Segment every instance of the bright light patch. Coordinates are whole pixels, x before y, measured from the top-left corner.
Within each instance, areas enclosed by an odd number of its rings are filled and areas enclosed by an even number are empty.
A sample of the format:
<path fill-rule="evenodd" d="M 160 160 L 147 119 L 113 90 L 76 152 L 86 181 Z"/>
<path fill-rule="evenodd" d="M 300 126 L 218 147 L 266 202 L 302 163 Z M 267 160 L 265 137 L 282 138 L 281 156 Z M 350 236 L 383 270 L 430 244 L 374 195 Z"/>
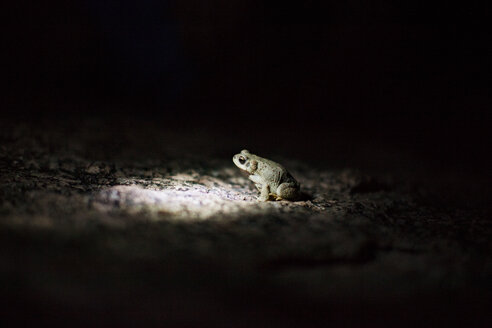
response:
<path fill-rule="evenodd" d="M 132 213 L 143 211 L 152 214 L 157 218 L 195 219 L 206 219 L 216 216 L 228 215 L 228 216 L 255 210 L 251 207 L 251 203 L 257 203 L 250 189 L 225 183 L 215 178 L 199 178 L 184 174 L 180 174 L 167 178 L 161 178 L 148 180 L 130 179 L 120 179 L 123 184 L 99 191 L 95 196 L 92 203 L 95 208 L 104 211 L 123 211 Z"/>

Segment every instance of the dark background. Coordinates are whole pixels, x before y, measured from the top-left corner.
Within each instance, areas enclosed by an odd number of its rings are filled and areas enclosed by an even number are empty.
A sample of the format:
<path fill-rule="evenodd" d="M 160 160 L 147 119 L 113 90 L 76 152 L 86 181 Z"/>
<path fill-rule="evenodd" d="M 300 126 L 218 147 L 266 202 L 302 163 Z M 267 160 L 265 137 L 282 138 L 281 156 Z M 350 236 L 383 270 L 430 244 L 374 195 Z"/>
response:
<path fill-rule="evenodd" d="M 227 0 L 201 1 L 91 1 L 9 2 L 3 10 L 3 78 L 8 86 L 2 91 L 3 113 L 27 119 L 89 117 L 103 116 L 115 122 L 124 117 L 163 121 L 163 128 L 171 123 L 223 131 L 223 135 L 254 134 L 260 131 L 271 131 L 273 145 L 298 144 L 316 151 L 317 144 L 339 133 L 415 150 L 429 157 L 447 160 L 450 164 L 471 167 L 489 167 L 483 160 L 489 145 L 488 116 L 490 101 L 490 45 L 485 25 L 488 15 L 487 7 L 468 2 L 455 5 L 445 2 L 412 1 L 342 2 L 274 2 Z"/>

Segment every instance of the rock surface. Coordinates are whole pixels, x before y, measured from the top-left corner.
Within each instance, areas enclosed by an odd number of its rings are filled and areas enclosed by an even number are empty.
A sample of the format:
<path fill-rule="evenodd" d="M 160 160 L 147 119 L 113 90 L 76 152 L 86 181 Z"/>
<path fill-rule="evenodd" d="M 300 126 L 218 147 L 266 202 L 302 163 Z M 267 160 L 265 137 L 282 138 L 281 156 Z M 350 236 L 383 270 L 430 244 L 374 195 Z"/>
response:
<path fill-rule="evenodd" d="M 405 325 L 442 323 L 475 326 L 490 324 L 492 275 L 491 220 L 482 183 L 470 184 L 476 177 L 437 170 L 415 156 L 340 138 L 323 147 L 349 150 L 305 157 L 299 152 L 264 146 L 258 153 L 279 161 L 295 176 L 311 199 L 299 202 L 256 202 L 257 193 L 251 182 L 232 164 L 231 155 L 241 149 L 255 147 L 245 143 L 245 138 L 220 138 L 213 129 L 163 128 L 149 122 L 90 120 L 71 122 L 59 120 L 47 122 L 2 122 L 0 136 L 0 289 L 3 317 L 16 322 L 95 324 L 210 326 L 219 327 L 305 326 L 321 322 L 349 324 L 372 323 Z"/>

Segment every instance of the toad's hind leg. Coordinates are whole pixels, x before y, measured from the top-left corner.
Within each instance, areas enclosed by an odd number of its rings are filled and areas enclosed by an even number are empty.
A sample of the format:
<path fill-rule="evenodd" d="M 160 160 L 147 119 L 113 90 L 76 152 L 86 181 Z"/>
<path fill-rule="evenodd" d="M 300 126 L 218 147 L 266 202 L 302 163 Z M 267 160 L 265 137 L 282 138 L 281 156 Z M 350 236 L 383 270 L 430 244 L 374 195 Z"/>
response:
<path fill-rule="evenodd" d="M 294 183 L 282 183 L 277 189 L 277 200 L 283 199 L 292 200 L 297 200 L 299 197 L 299 186 Z"/>

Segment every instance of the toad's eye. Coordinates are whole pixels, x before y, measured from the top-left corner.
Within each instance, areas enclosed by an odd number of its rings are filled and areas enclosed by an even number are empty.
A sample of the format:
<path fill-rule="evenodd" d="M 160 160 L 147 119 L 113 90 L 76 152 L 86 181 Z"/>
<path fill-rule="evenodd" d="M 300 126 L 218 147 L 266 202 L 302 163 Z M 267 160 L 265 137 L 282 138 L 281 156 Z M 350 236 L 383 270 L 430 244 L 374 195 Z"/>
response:
<path fill-rule="evenodd" d="M 242 156 L 239 157 L 239 162 L 240 164 L 244 164 L 246 161 L 246 159 Z"/>

